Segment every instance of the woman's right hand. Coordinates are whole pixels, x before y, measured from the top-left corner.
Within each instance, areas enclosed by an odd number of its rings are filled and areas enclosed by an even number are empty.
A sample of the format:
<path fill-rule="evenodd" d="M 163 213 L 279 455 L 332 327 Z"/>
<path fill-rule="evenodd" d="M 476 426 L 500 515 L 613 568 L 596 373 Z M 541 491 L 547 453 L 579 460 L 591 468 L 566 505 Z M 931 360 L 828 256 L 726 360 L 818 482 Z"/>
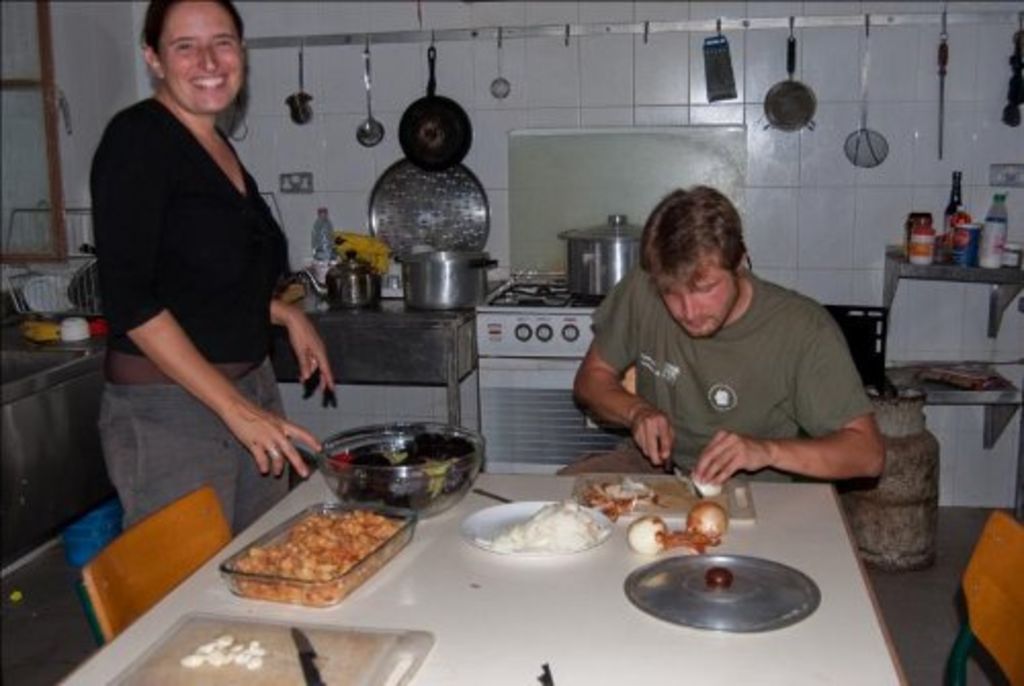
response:
<path fill-rule="evenodd" d="M 637 445 L 646 457 L 656 466 L 664 465 L 671 457 L 674 440 L 674 431 L 667 415 L 641 399 L 629 412 L 629 422 L 632 436 Z"/>
<path fill-rule="evenodd" d="M 304 479 L 310 474 L 309 466 L 292 443 L 293 439 L 303 444 L 316 453 L 321 449 L 321 445 L 313 435 L 305 429 L 273 413 L 263 409 L 240 397 L 221 417 L 233 435 L 248 449 L 262 474 L 272 474 L 277 477 L 283 472 L 286 459 Z"/>

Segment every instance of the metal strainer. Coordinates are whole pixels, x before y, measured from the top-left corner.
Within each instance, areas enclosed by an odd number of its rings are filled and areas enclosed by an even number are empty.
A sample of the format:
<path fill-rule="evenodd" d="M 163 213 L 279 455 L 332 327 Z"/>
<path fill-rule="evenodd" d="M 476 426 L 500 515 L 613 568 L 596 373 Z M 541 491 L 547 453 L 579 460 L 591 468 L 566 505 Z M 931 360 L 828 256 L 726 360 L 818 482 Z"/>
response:
<path fill-rule="evenodd" d="M 868 92 L 868 78 L 870 63 L 870 15 L 865 15 L 865 43 L 861 75 L 861 102 L 860 125 L 859 129 L 850 134 L 845 141 L 844 146 L 845 154 L 853 165 L 863 168 L 872 168 L 881 164 L 887 157 L 889 150 L 889 146 L 884 136 L 867 126 Z"/>
<path fill-rule="evenodd" d="M 481 251 L 485 248 L 489 232 L 489 207 L 485 191 L 475 175 L 465 165 L 457 164 L 442 171 L 425 172 L 407 159 L 401 159 L 390 166 L 377 181 L 371 193 L 369 207 L 370 232 L 388 245 L 395 257 L 401 258 L 419 250 Z"/>

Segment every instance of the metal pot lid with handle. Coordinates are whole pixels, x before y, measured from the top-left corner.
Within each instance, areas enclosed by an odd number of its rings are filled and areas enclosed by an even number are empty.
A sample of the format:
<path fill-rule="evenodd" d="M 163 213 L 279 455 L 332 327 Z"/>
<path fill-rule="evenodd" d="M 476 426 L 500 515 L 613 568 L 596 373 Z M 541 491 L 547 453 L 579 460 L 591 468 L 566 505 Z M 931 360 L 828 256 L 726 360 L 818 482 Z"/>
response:
<path fill-rule="evenodd" d="M 489 233 L 490 212 L 486 193 L 476 176 L 464 165 L 458 164 L 439 172 L 425 172 L 404 158 L 391 165 L 379 178 L 371 192 L 369 206 L 369 222 L 371 234 L 385 242 L 397 258 L 407 257 L 417 249 L 479 251 L 485 247 Z"/>
<path fill-rule="evenodd" d="M 626 214 L 613 214 L 608 216 L 607 223 L 596 226 L 563 231 L 558 234 L 559 238 L 566 239 L 613 239 L 622 238 L 639 240 L 642 234 L 643 227 L 629 223 Z"/>
<path fill-rule="evenodd" d="M 773 630 L 791 625 L 811 615 L 821 603 L 821 593 L 814 581 L 800 571 L 770 560 L 740 555 L 673 556 L 633 571 L 625 580 L 625 593 L 631 602 L 646 613 L 672 623 L 700 629 L 747 633 Z"/>

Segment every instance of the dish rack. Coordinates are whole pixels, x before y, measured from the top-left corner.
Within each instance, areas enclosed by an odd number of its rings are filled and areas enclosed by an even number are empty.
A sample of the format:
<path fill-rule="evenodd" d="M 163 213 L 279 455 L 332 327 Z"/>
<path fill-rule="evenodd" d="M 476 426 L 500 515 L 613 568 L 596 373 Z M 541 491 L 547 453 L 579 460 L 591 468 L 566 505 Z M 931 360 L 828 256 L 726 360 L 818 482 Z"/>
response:
<path fill-rule="evenodd" d="M 70 257 L 66 263 L 55 265 L 36 265 L 22 269 L 15 274 L 12 267 L 4 274 L 4 290 L 9 292 L 16 312 L 27 314 L 98 316 L 102 314 L 98 270 L 95 257 Z"/>

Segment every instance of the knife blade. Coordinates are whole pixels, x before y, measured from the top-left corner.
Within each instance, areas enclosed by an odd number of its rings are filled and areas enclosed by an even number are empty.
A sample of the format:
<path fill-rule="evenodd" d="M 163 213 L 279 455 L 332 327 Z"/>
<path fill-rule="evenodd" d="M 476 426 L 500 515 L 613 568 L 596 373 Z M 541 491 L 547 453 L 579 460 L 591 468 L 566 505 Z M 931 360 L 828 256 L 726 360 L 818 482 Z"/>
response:
<path fill-rule="evenodd" d="M 317 654 L 312 644 L 304 632 L 298 628 L 292 627 L 290 631 L 293 641 L 297 648 L 299 659 L 301 665 L 306 686 L 326 686 L 322 679 L 316 663 Z"/>

